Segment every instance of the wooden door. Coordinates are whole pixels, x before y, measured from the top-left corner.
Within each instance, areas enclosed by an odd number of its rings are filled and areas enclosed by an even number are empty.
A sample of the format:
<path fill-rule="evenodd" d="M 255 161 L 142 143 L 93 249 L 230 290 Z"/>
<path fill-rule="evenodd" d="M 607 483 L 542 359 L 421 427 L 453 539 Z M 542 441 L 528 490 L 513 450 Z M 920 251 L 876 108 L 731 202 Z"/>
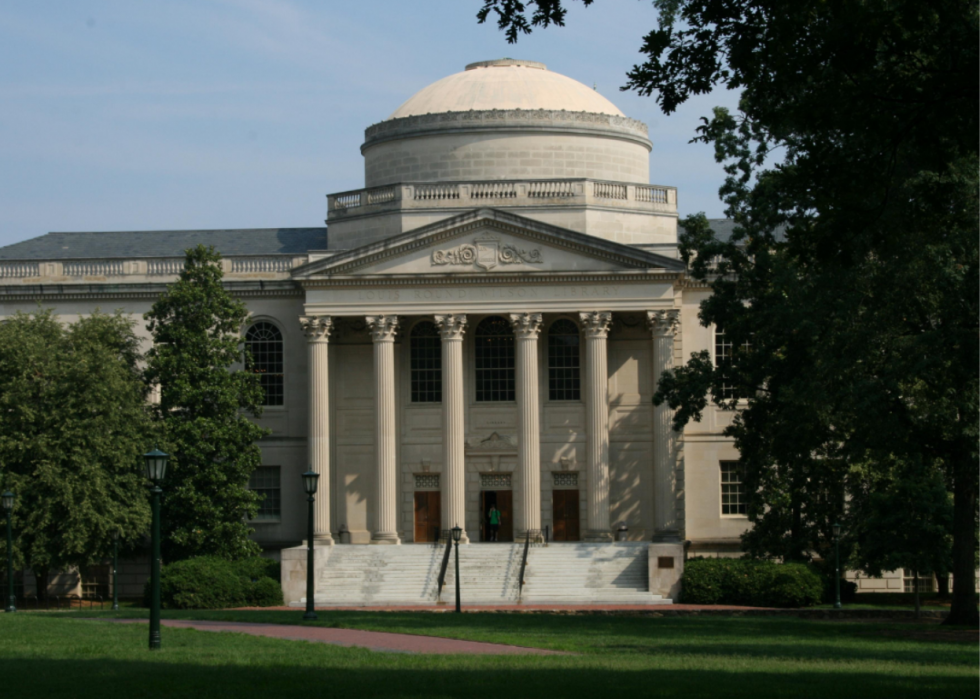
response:
<path fill-rule="evenodd" d="M 580 536 L 579 527 L 579 516 L 580 506 L 578 490 L 554 490 L 553 495 L 553 541 L 578 541 Z"/>
<path fill-rule="evenodd" d="M 481 516 L 480 541 L 490 541 L 489 530 L 489 510 L 494 504 L 500 513 L 501 521 L 497 536 L 497 542 L 513 542 L 512 491 L 506 490 L 481 491 Z"/>
<path fill-rule="evenodd" d="M 512 498 L 512 491 L 508 490 L 497 491 L 497 508 L 500 512 L 501 516 L 501 522 L 497 540 L 503 542 L 512 542 L 514 539 L 513 529 Z"/>
<path fill-rule="evenodd" d="M 441 491 L 416 491 L 415 496 L 415 514 L 414 521 L 415 525 L 414 542 L 435 542 L 438 538 L 438 533 L 441 527 Z"/>

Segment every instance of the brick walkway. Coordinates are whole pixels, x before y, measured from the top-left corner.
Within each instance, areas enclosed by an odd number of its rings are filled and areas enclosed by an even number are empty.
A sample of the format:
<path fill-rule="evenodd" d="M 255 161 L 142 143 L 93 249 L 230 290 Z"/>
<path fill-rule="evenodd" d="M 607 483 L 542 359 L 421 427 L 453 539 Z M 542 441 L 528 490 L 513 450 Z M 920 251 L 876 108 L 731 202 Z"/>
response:
<path fill-rule="evenodd" d="M 254 636 L 313 642 L 344 646 L 362 647 L 376 651 L 430 654 L 561 655 L 567 655 L 562 652 L 500 644 L 470 641 L 415 635 L 310 626 L 267 624 L 240 622 L 162 620 L 161 624 L 166 627 L 177 628 L 192 628 L 200 631 L 241 633 Z M 110 620 L 119 623 L 146 623 L 146 620 L 120 620 Z"/>

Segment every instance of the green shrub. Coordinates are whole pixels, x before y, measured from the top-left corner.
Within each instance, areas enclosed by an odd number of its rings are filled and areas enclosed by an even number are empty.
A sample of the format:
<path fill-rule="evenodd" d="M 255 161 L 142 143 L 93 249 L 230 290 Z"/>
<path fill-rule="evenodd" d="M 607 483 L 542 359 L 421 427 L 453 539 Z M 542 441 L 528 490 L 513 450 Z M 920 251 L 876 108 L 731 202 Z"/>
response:
<path fill-rule="evenodd" d="M 683 602 L 691 604 L 718 604 L 767 607 L 799 607 L 810 606 L 820 601 L 824 586 L 819 576 L 802 564 L 779 564 L 772 562 L 747 559 L 717 558 L 695 558 L 686 561 L 682 583 Z"/>
<path fill-rule="evenodd" d="M 272 575 L 278 576 L 279 563 L 258 557 L 233 562 L 215 557 L 196 557 L 163 566 L 161 570 L 161 606 L 165 609 L 214 609 L 245 606 L 271 606 L 284 604 L 280 583 Z M 144 604 L 149 605 L 150 585 L 148 581 L 144 591 Z"/>

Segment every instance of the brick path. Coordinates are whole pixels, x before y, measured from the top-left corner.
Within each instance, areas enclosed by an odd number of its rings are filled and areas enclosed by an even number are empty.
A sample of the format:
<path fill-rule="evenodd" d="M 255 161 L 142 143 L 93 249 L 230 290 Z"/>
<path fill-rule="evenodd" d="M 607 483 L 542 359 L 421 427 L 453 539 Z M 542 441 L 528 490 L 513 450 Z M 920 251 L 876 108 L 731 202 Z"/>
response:
<path fill-rule="evenodd" d="M 163 626 L 175 628 L 191 628 L 203 631 L 243 633 L 247 635 L 369 648 L 374 651 L 431 654 L 563 655 L 568 654 L 563 652 L 501 644 L 469 641 L 416 635 L 309 626 L 268 624 L 240 622 L 161 620 Z M 146 620 L 120 620 L 110 620 L 119 623 L 146 623 Z"/>

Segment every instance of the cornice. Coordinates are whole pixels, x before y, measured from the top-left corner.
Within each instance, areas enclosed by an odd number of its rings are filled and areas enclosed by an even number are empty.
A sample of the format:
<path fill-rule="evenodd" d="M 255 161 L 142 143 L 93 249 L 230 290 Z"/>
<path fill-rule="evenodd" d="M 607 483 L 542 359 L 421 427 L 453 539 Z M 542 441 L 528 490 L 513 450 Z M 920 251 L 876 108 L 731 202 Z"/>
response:
<path fill-rule="evenodd" d="M 371 146 L 388 141 L 418 136 L 475 131 L 550 131 L 573 132 L 632 140 L 648 148 L 652 147 L 648 134 L 648 126 L 642 122 L 623 116 L 586 112 L 573 112 L 562 110 L 475 110 L 418 115 L 383 121 L 368 127 L 365 131 L 365 141 L 361 148 L 362 153 Z"/>
<path fill-rule="evenodd" d="M 173 284 L 161 283 L 128 285 L 124 284 L 49 284 L 16 286 L 12 285 L 0 285 L 0 301 L 14 302 L 19 301 L 122 299 L 129 300 L 155 300 Z M 270 282 L 266 281 L 234 282 L 224 283 L 223 287 L 235 297 L 248 298 L 303 297 L 303 288 L 292 281 Z"/>
<path fill-rule="evenodd" d="M 300 282 L 305 290 L 345 287 L 412 286 L 438 286 L 504 284 L 591 284 L 668 282 L 677 284 L 684 272 L 666 272 L 624 271 L 625 272 L 575 273 L 564 274 L 550 272 L 526 273 L 460 273 L 445 275 L 379 276 L 354 276 L 304 279 Z"/>

